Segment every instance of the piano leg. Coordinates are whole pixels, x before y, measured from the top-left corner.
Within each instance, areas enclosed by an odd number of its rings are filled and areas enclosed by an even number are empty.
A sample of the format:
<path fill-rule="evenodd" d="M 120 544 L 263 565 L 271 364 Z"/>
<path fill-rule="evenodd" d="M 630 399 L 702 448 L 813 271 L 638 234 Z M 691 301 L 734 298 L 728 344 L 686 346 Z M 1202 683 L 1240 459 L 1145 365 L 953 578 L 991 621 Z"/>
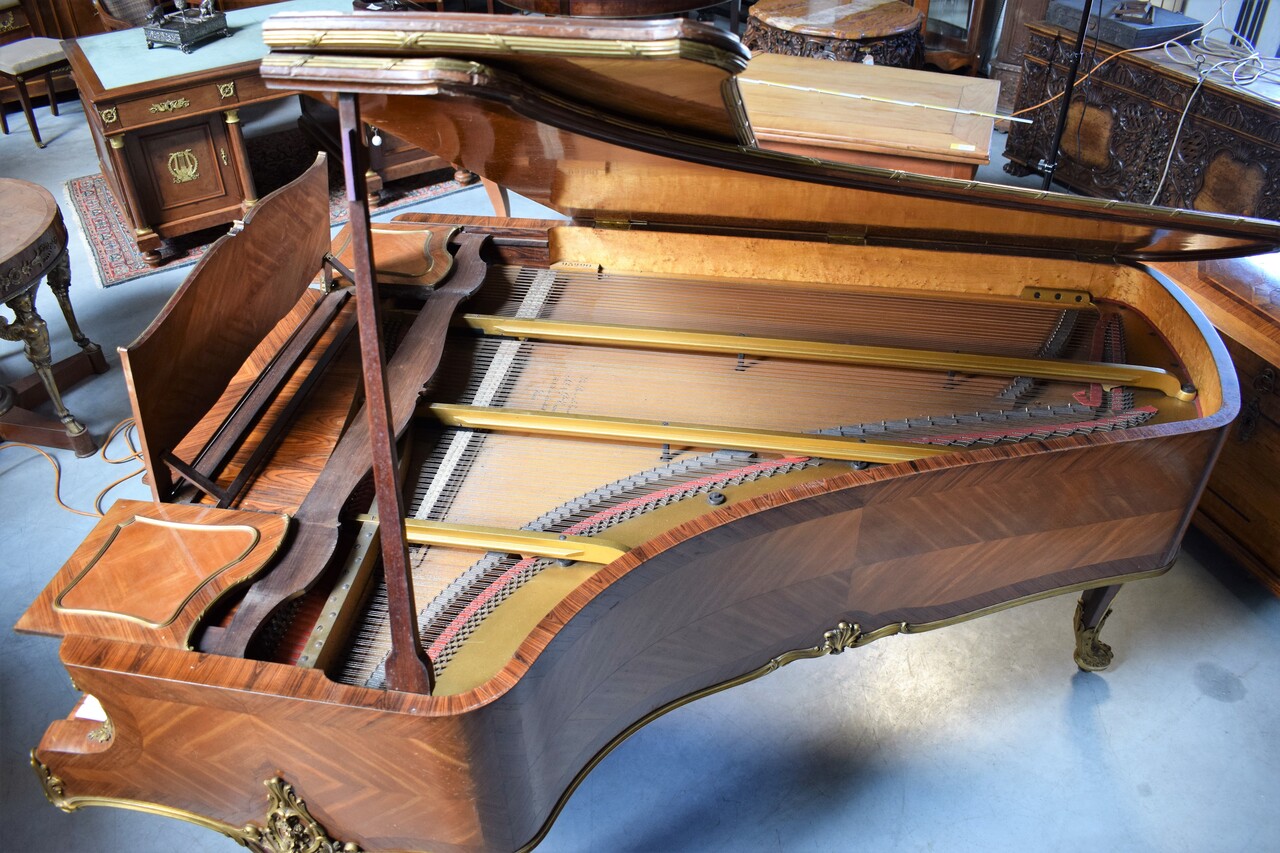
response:
<path fill-rule="evenodd" d="M 1114 656 L 1110 646 L 1098 640 L 1098 635 L 1110 613 L 1110 604 L 1122 586 L 1118 584 L 1087 590 L 1083 593 L 1078 603 L 1075 615 L 1076 648 L 1074 654 L 1075 661 L 1082 671 L 1099 671 L 1109 666 Z"/>

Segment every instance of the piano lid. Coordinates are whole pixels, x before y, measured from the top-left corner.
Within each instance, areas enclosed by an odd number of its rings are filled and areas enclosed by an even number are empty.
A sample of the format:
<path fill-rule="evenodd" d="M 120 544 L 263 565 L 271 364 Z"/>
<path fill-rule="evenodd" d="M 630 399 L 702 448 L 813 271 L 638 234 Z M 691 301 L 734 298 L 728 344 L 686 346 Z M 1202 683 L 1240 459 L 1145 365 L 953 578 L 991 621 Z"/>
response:
<path fill-rule="evenodd" d="M 762 150 L 755 146 L 734 76 L 747 68 L 750 56 L 735 38 L 716 28 L 684 20 L 614 21 L 451 14 L 284 14 L 269 18 L 263 29 L 270 50 L 261 71 L 270 86 L 324 92 L 361 92 L 364 120 L 584 223 L 656 229 L 701 229 L 896 245 L 945 245 L 1022 253 L 1151 260 L 1244 255 L 1280 248 L 1280 222 L 1157 207 L 855 166 Z"/>

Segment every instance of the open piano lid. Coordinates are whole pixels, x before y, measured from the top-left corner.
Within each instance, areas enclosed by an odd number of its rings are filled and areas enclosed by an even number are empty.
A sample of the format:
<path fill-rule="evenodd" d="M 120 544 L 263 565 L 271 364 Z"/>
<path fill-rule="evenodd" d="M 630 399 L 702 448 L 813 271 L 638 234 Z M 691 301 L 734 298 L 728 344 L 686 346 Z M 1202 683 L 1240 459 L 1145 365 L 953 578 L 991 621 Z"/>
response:
<path fill-rule="evenodd" d="M 1089 258 L 1167 260 L 1252 254 L 1280 247 L 1280 222 L 1155 207 L 848 165 L 761 150 L 755 146 L 735 78 L 749 64 L 749 54 L 735 38 L 716 28 L 684 20 L 610 21 L 452 14 L 285 14 L 267 20 L 263 38 L 272 51 L 261 67 L 269 86 L 323 92 L 360 92 L 364 120 L 586 224 L 685 230 L 697 229 L 900 245 L 941 245 Z"/>

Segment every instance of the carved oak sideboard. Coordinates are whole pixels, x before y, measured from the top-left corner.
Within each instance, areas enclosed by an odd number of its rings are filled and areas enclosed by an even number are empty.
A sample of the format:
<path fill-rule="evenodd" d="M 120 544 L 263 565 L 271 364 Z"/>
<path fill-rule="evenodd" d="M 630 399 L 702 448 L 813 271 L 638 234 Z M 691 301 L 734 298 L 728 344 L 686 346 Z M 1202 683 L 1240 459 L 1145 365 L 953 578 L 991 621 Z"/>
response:
<path fill-rule="evenodd" d="M 1160 181 L 1181 115 L 1196 84 L 1196 76 L 1169 60 L 1161 49 L 1119 56 L 1075 88 L 1055 180 L 1087 195 L 1207 211 L 1233 213 L 1272 219 L 1280 218 L 1280 85 L 1260 80 L 1249 88 L 1209 79 L 1195 96 L 1180 134 L 1164 185 Z M 1063 90 L 1075 34 L 1060 27 L 1039 23 L 1029 25 L 1029 40 L 1015 109 L 1027 108 Z M 1060 106 L 1055 102 L 1029 113 L 1035 124 L 1014 126 L 1006 144 L 1007 172 L 1025 176 L 1041 158 L 1047 159 Z M 1080 73 L 1090 70 L 1119 48 L 1086 40 Z"/>

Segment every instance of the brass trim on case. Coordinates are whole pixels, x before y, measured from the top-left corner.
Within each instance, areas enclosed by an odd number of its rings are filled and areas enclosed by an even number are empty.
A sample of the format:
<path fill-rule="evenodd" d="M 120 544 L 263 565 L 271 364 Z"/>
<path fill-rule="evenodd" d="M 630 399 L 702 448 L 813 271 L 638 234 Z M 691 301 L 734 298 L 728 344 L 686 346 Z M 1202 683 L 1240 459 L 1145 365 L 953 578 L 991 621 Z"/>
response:
<path fill-rule="evenodd" d="M 104 124 L 115 124 L 118 120 L 118 109 L 115 107 L 108 108 L 99 110 L 100 117 Z"/>
<path fill-rule="evenodd" d="M 235 96 L 236 92 L 235 87 L 235 81 L 224 83 L 220 83 L 216 84 L 220 99 L 224 99 Z"/>
<path fill-rule="evenodd" d="M 190 106 L 190 101 L 184 97 L 164 101 L 151 104 L 149 108 L 149 112 L 154 114 L 171 112 L 183 109 Z"/>
<path fill-rule="evenodd" d="M 99 616 L 119 619 L 154 629 L 163 628 L 173 624 L 198 593 L 215 579 L 242 562 L 258 545 L 261 540 L 261 531 L 249 525 L 206 525 L 177 522 L 135 515 L 116 525 L 103 544 L 55 598 L 52 607 L 55 612 Z M 64 599 L 92 570 L 107 552 L 123 530 L 134 523 L 178 530 L 249 534 L 249 543 L 239 554 L 211 573 L 192 589 L 176 606 L 171 614 L 163 621 L 152 621 L 140 616 L 118 612 L 89 608 L 70 607 L 63 604 Z"/>
<path fill-rule="evenodd" d="M 309 29 L 301 26 L 287 29 L 282 27 L 263 30 L 263 42 L 272 49 L 318 49 L 334 51 L 377 49 L 381 51 L 436 50 L 455 50 L 469 54 L 526 55 L 546 55 L 571 58 L 678 58 L 699 61 L 735 74 L 746 70 L 746 61 L 736 54 L 714 46 L 679 38 L 644 41 L 581 39 L 540 36 L 499 35 L 491 33 L 463 33 Z"/>
<path fill-rule="evenodd" d="M 926 623 L 891 623 L 869 632 L 863 632 L 859 624 L 842 621 L 832 629 L 825 632 L 817 645 L 782 653 L 758 668 L 742 675 L 694 692 L 656 708 L 633 723 L 609 741 L 575 776 L 570 784 L 558 799 L 550 814 L 534 836 L 518 849 L 517 853 L 529 853 L 544 839 L 572 795 L 589 773 L 623 742 L 642 728 L 668 713 L 702 698 L 758 679 L 796 660 L 817 658 L 866 645 L 879 639 L 897 634 L 914 634 L 958 624 L 1019 606 L 1066 594 L 1156 577 L 1167 572 L 1173 566 L 1172 562 L 1156 569 L 1074 584 L 1025 596 L 958 616 Z"/>
<path fill-rule="evenodd" d="M 345 843 L 331 839 L 324 828 L 310 813 L 305 803 L 288 783 L 278 776 L 263 781 L 268 791 L 268 808 L 261 826 L 252 823 L 239 827 L 183 809 L 150 802 L 99 796 L 66 796 L 64 783 L 31 750 L 30 763 L 50 803 L 64 812 L 70 813 L 87 806 L 114 807 L 181 820 L 220 833 L 255 853 L 361 853 L 361 848 L 353 842 Z"/>

